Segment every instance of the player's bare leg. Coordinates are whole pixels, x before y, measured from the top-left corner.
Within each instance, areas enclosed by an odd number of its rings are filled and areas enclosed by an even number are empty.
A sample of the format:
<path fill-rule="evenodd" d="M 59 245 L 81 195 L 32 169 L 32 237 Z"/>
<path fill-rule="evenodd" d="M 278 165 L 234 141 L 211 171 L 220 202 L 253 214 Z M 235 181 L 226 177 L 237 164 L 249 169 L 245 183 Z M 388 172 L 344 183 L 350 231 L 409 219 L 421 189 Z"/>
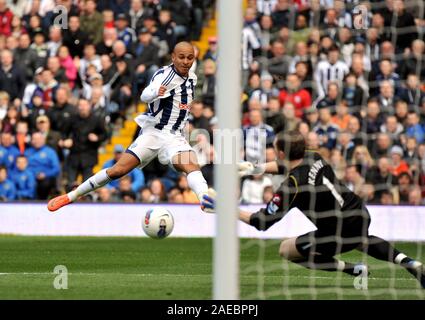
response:
<path fill-rule="evenodd" d="M 135 155 L 128 153 L 124 153 L 116 164 L 110 168 L 102 170 L 97 173 L 88 179 L 75 189 L 67 194 L 56 197 L 49 201 L 48 206 L 48 211 L 55 211 L 66 205 L 67 205 L 75 201 L 80 197 L 85 195 L 105 185 L 111 181 L 120 178 L 124 176 L 139 165 L 140 161 Z"/>
<path fill-rule="evenodd" d="M 360 270 L 363 272 L 367 272 L 366 266 L 362 265 L 358 265 L 359 270 L 357 270 L 356 265 L 336 259 L 333 257 L 323 255 L 316 253 L 311 252 L 306 256 L 305 256 L 299 252 L 296 246 L 297 237 L 292 237 L 294 238 L 289 238 L 282 241 L 280 246 L 279 251 L 280 256 L 290 261 L 298 264 L 310 269 L 320 270 L 327 271 L 341 271 L 348 274 L 353 275 L 358 275 Z"/>
<path fill-rule="evenodd" d="M 172 162 L 175 169 L 182 172 L 185 172 L 187 175 L 188 184 L 191 189 L 197 196 L 200 202 L 202 203 L 204 195 L 208 195 L 209 192 L 207 183 L 200 170 L 197 160 L 196 154 L 192 151 L 185 151 L 177 154 L 172 158 Z M 201 205 L 202 209 L 207 212 L 210 212 L 207 210 Z"/>

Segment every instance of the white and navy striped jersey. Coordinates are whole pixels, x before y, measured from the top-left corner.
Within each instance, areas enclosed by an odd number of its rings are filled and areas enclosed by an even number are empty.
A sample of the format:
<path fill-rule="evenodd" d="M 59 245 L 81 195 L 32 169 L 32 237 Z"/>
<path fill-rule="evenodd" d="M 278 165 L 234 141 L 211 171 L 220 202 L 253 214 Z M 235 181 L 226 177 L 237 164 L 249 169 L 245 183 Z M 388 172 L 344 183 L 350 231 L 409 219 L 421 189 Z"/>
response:
<path fill-rule="evenodd" d="M 190 105 L 194 98 L 195 87 L 197 82 L 197 76 L 193 71 L 189 71 L 188 77 L 183 77 L 178 73 L 173 65 L 169 65 L 158 70 L 153 76 L 149 85 L 143 91 L 141 95 L 141 101 L 148 103 L 149 108 L 143 117 L 136 118 L 136 122 L 140 124 L 139 120 L 148 117 L 151 124 L 157 129 L 173 133 L 181 133 L 186 124 L 190 111 Z M 165 86 L 166 90 L 165 94 L 159 98 L 158 93 L 160 86 Z"/>
<path fill-rule="evenodd" d="M 325 60 L 318 63 L 314 77 L 316 84 L 319 97 L 323 97 L 326 96 L 328 83 L 332 81 L 335 81 L 341 84 L 345 76 L 349 71 L 349 69 L 346 63 L 341 61 L 337 61 L 336 63 L 332 65 L 326 60 Z"/>

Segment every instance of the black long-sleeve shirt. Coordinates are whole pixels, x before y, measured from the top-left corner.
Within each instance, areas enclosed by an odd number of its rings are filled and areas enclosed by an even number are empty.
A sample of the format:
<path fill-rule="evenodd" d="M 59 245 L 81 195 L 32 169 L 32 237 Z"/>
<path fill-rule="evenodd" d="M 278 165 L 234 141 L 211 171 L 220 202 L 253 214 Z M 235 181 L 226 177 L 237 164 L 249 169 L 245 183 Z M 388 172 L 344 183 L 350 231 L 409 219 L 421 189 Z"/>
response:
<path fill-rule="evenodd" d="M 363 206 L 362 200 L 337 179 L 331 167 L 318 153 L 307 151 L 305 156 L 301 164 L 290 171 L 287 177 L 275 193 L 273 199 L 268 203 L 266 207 L 251 215 L 250 224 L 260 230 L 266 230 L 285 216 L 287 212 L 293 208 L 297 208 L 305 214 L 307 218 L 313 222 L 319 230 L 334 230 L 337 223 L 340 218 L 344 219 L 349 218 L 353 215 L 361 215 L 361 210 Z"/>

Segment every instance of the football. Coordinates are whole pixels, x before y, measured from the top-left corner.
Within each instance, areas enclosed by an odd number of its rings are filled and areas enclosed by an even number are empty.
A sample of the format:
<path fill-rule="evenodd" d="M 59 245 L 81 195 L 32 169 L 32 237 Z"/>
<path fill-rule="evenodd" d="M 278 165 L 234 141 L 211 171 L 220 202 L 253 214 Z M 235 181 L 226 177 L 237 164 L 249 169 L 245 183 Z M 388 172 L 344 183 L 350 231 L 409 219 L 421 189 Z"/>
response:
<path fill-rule="evenodd" d="M 166 209 L 162 207 L 156 207 L 148 210 L 145 214 L 142 221 L 142 227 L 146 235 L 152 238 L 157 239 L 162 239 L 170 235 L 174 227 L 174 220 L 172 214 Z"/>

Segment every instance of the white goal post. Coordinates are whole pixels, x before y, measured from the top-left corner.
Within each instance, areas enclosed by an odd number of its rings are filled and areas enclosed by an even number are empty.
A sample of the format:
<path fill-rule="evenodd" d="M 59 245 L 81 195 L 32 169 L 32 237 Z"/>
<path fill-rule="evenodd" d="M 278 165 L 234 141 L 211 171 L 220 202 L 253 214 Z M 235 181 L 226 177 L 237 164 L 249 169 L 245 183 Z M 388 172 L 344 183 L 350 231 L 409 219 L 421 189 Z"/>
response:
<path fill-rule="evenodd" d="M 213 273 L 213 299 L 239 300 L 239 240 L 237 234 L 237 195 L 239 188 L 239 179 L 236 173 L 237 150 L 228 150 L 227 143 L 220 143 L 221 147 L 220 154 L 229 152 L 233 154 L 232 161 L 224 161 L 218 160 L 215 166 L 215 187 L 217 191 L 216 219 L 216 235 L 214 240 Z M 218 45 L 217 92 L 217 106 L 218 128 L 220 132 L 224 130 L 234 131 L 240 129 L 241 83 L 241 43 L 242 21 L 242 0 L 218 0 Z"/>

